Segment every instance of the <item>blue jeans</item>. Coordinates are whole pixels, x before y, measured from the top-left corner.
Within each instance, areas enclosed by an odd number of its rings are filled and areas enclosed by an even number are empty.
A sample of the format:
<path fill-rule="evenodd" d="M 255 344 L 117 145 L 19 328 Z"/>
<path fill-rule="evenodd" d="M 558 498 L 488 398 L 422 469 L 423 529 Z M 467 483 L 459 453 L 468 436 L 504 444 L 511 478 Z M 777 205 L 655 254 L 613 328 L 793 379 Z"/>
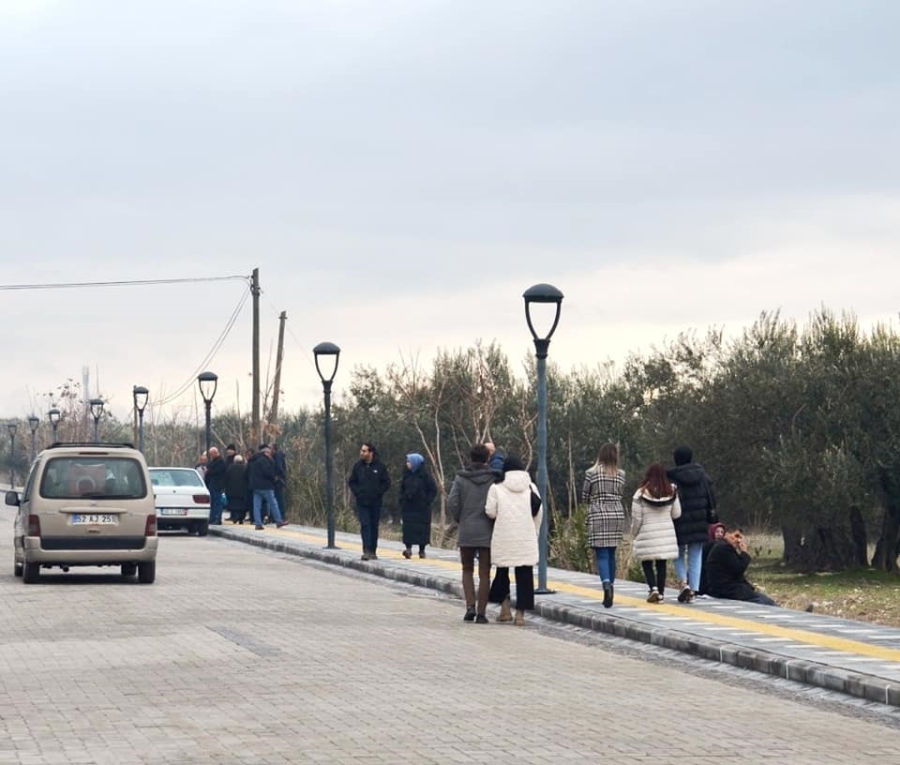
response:
<path fill-rule="evenodd" d="M 255 525 L 262 525 L 261 506 L 264 499 L 266 503 L 269 517 L 277 523 L 282 523 L 282 516 L 273 489 L 253 489 L 253 518 Z"/>
<path fill-rule="evenodd" d="M 692 543 L 679 545 L 679 554 L 674 563 L 674 568 L 676 576 L 679 581 L 687 581 L 688 585 L 693 592 L 698 592 L 700 585 L 700 580 L 702 560 L 702 554 L 703 542 Z M 686 550 L 688 564 L 686 573 L 684 562 L 685 552 Z"/>
<path fill-rule="evenodd" d="M 616 547 L 594 547 L 596 567 L 602 582 L 607 582 L 614 583 L 616 570 Z"/>
<path fill-rule="evenodd" d="M 221 491 L 210 491 L 210 514 L 209 523 L 214 525 L 222 523 L 223 508 L 221 498 Z"/>

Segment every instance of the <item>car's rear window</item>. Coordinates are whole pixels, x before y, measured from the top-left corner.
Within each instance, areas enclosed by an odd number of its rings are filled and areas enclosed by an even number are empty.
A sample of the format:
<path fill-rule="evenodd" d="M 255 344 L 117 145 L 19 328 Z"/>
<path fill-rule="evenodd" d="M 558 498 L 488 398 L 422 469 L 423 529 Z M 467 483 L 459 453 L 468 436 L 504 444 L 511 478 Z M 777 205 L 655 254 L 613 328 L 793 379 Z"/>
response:
<path fill-rule="evenodd" d="M 147 497 L 147 489 L 141 464 L 138 460 L 110 455 L 58 456 L 49 460 L 41 478 L 40 495 L 45 498 L 70 499 L 85 497 L 99 498 L 134 499 Z"/>
<path fill-rule="evenodd" d="M 196 470 L 186 468 L 179 469 L 150 468 L 151 481 L 154 486 L 171 487 L 187 486 L 205 489 L 205 485 L 202 479 Z"/>

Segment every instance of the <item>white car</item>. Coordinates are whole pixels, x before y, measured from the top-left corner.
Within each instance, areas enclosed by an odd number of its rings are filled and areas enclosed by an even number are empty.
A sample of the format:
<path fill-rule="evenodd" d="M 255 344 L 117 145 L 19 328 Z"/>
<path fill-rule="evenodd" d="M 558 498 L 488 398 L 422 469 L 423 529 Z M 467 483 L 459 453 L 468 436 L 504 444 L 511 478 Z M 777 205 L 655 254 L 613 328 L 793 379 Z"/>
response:
<path fill-rule="evenodd" d="M 149 471 L 155 502 L 158 530 L 185 529 L 200 536 L 208 535 L 210 508 L 210 494 L 200 473 L 193 468 L 173 467 L 150 467 Z"/>

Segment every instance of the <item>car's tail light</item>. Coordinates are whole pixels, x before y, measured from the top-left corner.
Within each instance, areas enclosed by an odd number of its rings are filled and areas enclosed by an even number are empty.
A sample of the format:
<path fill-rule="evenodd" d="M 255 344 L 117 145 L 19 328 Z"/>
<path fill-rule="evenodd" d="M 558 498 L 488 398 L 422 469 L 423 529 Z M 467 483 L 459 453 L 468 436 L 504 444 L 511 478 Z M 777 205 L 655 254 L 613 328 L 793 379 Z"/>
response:
<path fill-rule="evenodd" d="M 33 537 L 40 537 L 41 535 L 40 520 L 38 515 L 32 514 L 28 516 L 28 536 Z"/>
<path fill-rule="evenodd" d="M 193 494 L 193 500 L 195 504 L 206 505 L 210 504 L 211 499 L 210 495 L 206 494 Z"/>
<path fill-rule="evenodd" d="M 150 537 L 157 536 L 157 518 L 155 514 L 147 517 L 145 527 L 145 536 Z"/>

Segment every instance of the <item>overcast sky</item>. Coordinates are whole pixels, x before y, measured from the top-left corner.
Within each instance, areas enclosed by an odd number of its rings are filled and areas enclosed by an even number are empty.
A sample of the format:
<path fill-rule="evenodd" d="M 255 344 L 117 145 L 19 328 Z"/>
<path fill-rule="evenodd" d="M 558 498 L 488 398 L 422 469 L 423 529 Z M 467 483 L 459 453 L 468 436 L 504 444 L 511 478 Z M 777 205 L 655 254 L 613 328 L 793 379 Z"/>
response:
<path fill-rule="evenodd" d="M 287 409 L 322 400 L 310 348 L 326 339 L 343 348 L 336 389 L 346 388 L 354 365 L 376 366 L 496 339 L 517 367 L 533 353 L 520 295 L 533 283 L 552 282 L 566 295 L 549 355 L 564 368 L 594 366 L 714 325 L 735 336 L 765 309 L 804 323 L 820 306 L 855 313 L 863 324 L 889 319 L 897 328 L 900 226 L 900 46 L 900 2 L 866 0 L 304 0 L 0 0 L 0 250 L 3 285 L 246 276 L 260 268 L 263 369 L 273 366 L 280 311 L 288 313 L 282 400 Z M 206 361 L 247 290 L 241 279 L 159 286 L 4 291 L 0 408 L 3 417 L 45 416 L 48 392 L 90 368 L 93 395 L 102 394 L 118 417 L 129 417 L 133 384 L 148 386 L 153 403 L 188 387 L 166 410 L 169 415 L 194 411 L 197 372 L 206 366 L 221 377 L 215 404 L 249 411 L 251 311 L 247 300 L 216 356 Z"/>

